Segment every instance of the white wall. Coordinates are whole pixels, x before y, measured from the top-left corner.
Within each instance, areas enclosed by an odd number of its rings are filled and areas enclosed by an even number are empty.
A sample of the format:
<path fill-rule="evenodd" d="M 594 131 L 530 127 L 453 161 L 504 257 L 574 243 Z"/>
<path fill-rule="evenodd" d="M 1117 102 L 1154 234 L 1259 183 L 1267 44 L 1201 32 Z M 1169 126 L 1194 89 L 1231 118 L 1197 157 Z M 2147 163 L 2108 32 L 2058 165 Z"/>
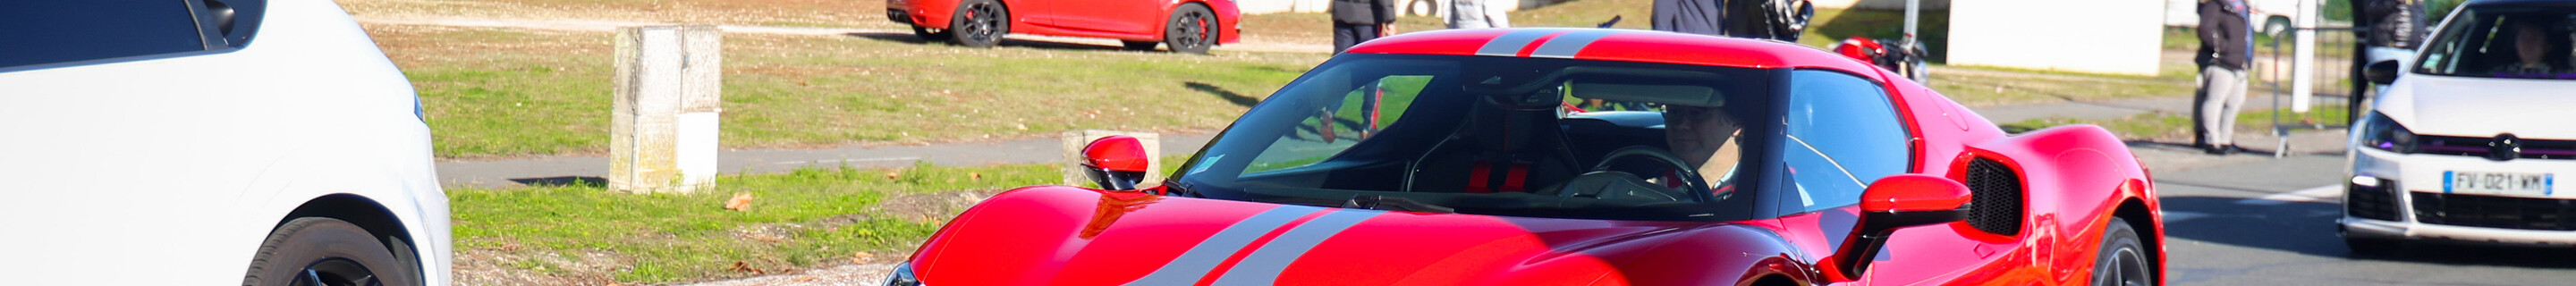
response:
<path fill-rule="evenodd" d="M 2158 73 L 2165 5 L 2165 0 L 1981 0 L 1954 3 L 1950 12 L 1948 63 L 1952 65 L 2001 67 L 2150 76 Z"/>

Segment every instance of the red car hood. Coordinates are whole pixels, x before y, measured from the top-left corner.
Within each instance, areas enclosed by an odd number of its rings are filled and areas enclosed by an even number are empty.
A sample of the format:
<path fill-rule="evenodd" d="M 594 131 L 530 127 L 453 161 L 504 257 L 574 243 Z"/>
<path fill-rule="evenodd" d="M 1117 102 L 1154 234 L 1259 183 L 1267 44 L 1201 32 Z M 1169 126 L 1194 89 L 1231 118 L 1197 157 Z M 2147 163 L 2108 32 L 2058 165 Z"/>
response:
<path fill-rule="evenodd" d="M 1702 268 L 1704 256 L 1763 258 L 1764 252 L 1711 249 L 1710 243 L 1670 243 L 1687 236 L 1694 242 L 1738 240 L 1714 245 L 1777 245 L 1777 237 L 1750 227 L 1713 223 L 1641 222 L 1530 218 L 1345 209 L 1160 196 L 1134 192 L 1104 192 L 1068 187 L 1033 187 L 1005 193 L 971 208 L 933 238 L 913 257 L 916 272 L 926 285 L 1489 285 L 1493 284 L 1544 285 L 1625 284 L 1648 280 L 1680 282 L 1666 278 L 1639 277 L 1642 269 L 1731 279 L 1743 277 Z M 1724 255 L 1674 254 L 1672 250 L 1703 254 L 1718 251 Z"/>

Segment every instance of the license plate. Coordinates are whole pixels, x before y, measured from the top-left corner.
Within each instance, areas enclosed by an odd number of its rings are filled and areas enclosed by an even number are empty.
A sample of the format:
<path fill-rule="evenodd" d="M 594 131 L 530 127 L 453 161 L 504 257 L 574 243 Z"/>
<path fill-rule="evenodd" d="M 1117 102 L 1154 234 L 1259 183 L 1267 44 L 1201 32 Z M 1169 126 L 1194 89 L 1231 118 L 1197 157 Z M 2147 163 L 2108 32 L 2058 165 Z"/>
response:
<path fill-rule="evenodd" d="M 2551 196 L 2554 179 L 2552 174 L 2450 171 L 2445 173 L 2444 192 L 2451 193 L 2487 194 L 2526 196 Z"/>

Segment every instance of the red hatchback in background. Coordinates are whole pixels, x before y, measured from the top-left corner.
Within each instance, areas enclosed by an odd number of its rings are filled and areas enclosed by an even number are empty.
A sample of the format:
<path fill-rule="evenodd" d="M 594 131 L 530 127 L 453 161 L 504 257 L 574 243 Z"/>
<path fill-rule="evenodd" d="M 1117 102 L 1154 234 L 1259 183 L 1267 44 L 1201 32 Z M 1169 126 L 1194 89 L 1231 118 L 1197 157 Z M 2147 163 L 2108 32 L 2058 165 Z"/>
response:
<path fill-rule="evenodd" d="M 1238 32 L 1235 25 L 1241 14 L 1233 0 L 1113 0 L 1091 1 L 1056 0 L 887 0 L 889 20 L 912 25 L 916 35 L 928 40 L 952 40 L 956 44 L 974 47 L 989 47 L 998 43 L 1003 35 L 1014 33 L 1056 36 L 1107 38 L 1122 40 L 1127 48 L 1135 50 L 1151 50 L 1158 44 L 1165 44 L 1174 52 L 1205 53 L 1214 45 L 1237 42 Z"/>

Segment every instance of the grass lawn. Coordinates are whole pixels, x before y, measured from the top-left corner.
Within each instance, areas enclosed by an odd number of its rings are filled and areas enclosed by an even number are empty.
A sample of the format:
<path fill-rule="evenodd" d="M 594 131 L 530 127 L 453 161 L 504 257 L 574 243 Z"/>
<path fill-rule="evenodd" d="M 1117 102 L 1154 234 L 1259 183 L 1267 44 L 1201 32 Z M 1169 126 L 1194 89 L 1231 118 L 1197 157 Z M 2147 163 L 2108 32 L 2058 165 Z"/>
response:
<path fill-rule="evenodd" d="M 692 194 L 633 195 L 614 192 L 595 185 L 533 187 L 507 190 L 449 189 L 458 246 L 468 252 L 500 257 L 497 262 L 519 270 L 576 280 L 608 279 L 623 283 L 658 283 L 710 280 L 754 275 L 749 269 L 780 272 L 846 264 L 858 253 L 867 253 L 882 262 L 901 259 L 964 206 L 958 202 L 940 202 L 940 196 L 970 204 L 991 191 L 947 192 L 958 190 L 993 190 L 1055 182 L 1060 174 L 1043 164 L 978 167 L 922 166 L 897 170 L 809 169 L 782 174 L 725 176 L 718 179 L 719 188 Z M 737 192 L 756 197 L 746 211 L 725 210 L 722 205 Z"/>
<path fill-rule="evenodd" d="M 1219 128 L 1257 101 L 1327 57 L 1323 54 L 1223 53 L 1213 56 L 1126 52 L 1107 47 L 1016 41 L 994 49 L 971 49 L 915 42 L 910 35 L 794 36 L 727 34 L 722 144 L 729 148 L 786 148 L 876 142 L 926 142 L 1034 135 L 1081 129 L 1161 130 Z M 369 27 L 369 32 L 412 80 L 427 108 L 439 156 L 448 158 L 598 153 L 606 148 L 610 101 L 610 32 L 572 32 L 389 25 Z"/>
<path fill-rule="evenodd" d="M 2089 124 L 2103 127 L 2128 140 L 2188 140 L 2193 137 L 2193 119 L 2189 114 L 2156 112 L 2138 114 L 2124 118 L 2103 120 L 2060 118 L 2036 119 L 2000 124 L 2007 132 L 2016 133 L 2063 125 L 2078 124 Z M 2344 106 L 2340 104 L 2321 104 L 2311 108 L 2305 115 L 2284 109 L 2272 110 L 2246 110 L 2238 115 L 2238 133 L 2243 134 L 2258 134 L 2262 132 L 2271 132 L 2269 125 L 2277 113 L 2284 124 L 2319 123 L 2330 126 L 2339 125 L 2349 121 Z"/>

